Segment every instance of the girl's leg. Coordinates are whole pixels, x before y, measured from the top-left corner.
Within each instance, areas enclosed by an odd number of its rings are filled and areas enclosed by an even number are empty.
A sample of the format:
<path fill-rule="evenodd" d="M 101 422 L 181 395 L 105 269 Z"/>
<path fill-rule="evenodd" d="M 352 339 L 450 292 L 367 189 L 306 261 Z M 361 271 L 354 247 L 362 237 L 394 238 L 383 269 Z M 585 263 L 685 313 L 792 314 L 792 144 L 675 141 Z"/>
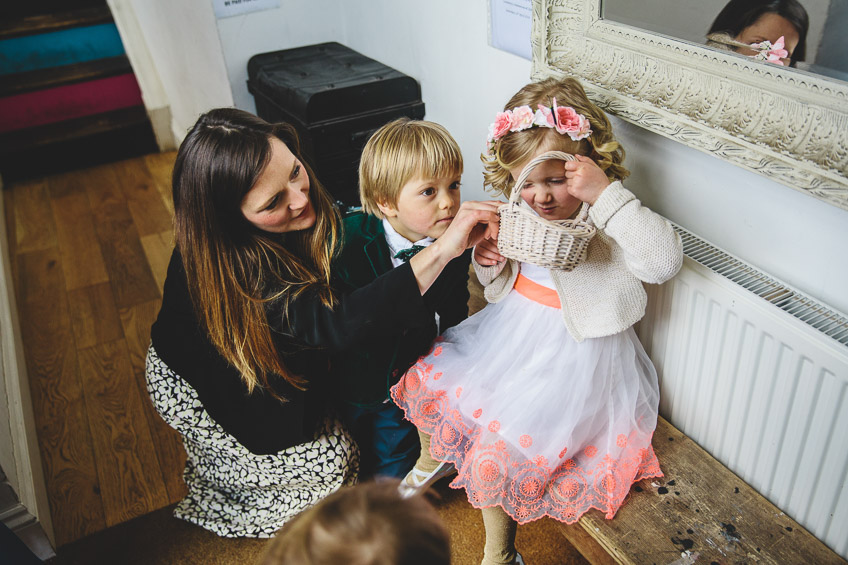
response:
<path fill-rule="evenodd" d="M 499 505 L 482 509 L 483 518 L 486 536 L 482 565 L 497 565 L 512 564 L 516 562 L 515 538 L 517 527 L 517 523 Z"/>
<path fill-rule="evenodd" d="M 434 471 L 441 463 L 431 457 L 429 448 L 430 448 L 431 435 L 418 430 L 419 439 L 421 448 L 419 457 L 415 464 L 415 466 L 418 470 L 428 474 Z"/>
<path fill-rule="evenodd" d="M 399 487 L 402 496 L 408 497 L 424 490 L 441 478 L 452 474 L 456 472 L 453 464 L 446 462 L 441 462 L 433 459 L 430 454 L 430 435 L 422 432 L 418 431 L 421 448 L 419 457 L 413 468 L 406 476 Z"/>

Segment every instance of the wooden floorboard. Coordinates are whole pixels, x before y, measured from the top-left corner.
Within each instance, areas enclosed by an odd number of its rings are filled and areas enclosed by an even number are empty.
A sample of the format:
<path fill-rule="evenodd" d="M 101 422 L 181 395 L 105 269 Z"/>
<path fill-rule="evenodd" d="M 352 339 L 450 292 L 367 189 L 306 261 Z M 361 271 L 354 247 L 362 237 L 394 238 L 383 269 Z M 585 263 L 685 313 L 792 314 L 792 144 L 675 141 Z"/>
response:
<path fill-rule="evenodd" d="M 186 494 L 181 475 L 186 457 L 179 436 L 158 417 L 148 397 L 144 380 L 144 360 L 150 338 L 150 327 L 158 313 L 164 276 L 172 246 L 172 207 L 169 188 L 174 152 L 8 185 L 4 189 L 5 218 L 23 342 L 32 393 L 38 438 L 57 543 L 62 545 L 176 502 Z"/>
<path fill-rule="evenodd" d="M 169 504 L 168 499 L 141 398 L 135 380 L 126 343 L 123 339 L 79 350 L 80 375 L 86 398 L 94 450 L 107 526 L 112 526 Z"/>
<path fill-rule="evenodd" d="M 109 277 L 95 230 L 96 218 L 93 216 L 83 180 L 79 174 L 69 173 L 50 178 L 51 205 L 56 226 L 58 243 L 62 257 L 62 265 L 67 289 L 75 289 L 95 284 L 109 282 Z"/>
<path fill-rule="evenodd" d="M 120 310 L 120 316 L 129 351 L 130 362 L 133 367 L 136 383 L 142 397 L 143 408 L 153 437 L 156 454 L 162 474 L 162 478 L 167 492 L 169 503 L 177 502 L 185 496 L 186 488 L 181 476 L 186 456 L 179 434 L 171 428 L 158 416 L 148 395 L 144 374 L 146 353 L 150 343 L 150 328 L 158 313 L 161 300 L 152 301 Z"/>
<path fill-rule="evenodd" d="M 136 373 L 144 373 L 146 354 L 150 344 L 150 329 L 158 313 L 161 303 L 159 298 L 120 310 L 119 315 L 122 328 L 128 347 L 131 366 Z"/>
<path fill-rule="evenodd" d="M 78 372 L 77 357 L 61 272 L 58 252 L 54 249 L 21 254 L 17 257 L 19 275 L 17 283 L 21 329 L 40 450 L 57 544 L 61 545 L 106 527 L 86 410 L 86 404 Z"/>
<path fill-rule="evenodd" d="M 107 282 L 69 291 L 68 294 L 70 314 L 77 348 L 82 349 L 105 343 L 123 337 L 123 332 L 111 287 Z"/>
<path fill-rule="evenodd" d="M 164 232 L 156 233 L 141 237 L 141 244 L 155 280 L 159 289 L 163 288 L 171 251 L 174 247 L 173 230 Z"/>
<path fill-rule="evenodd" d="M 172 230 L 172 223 L 169 211 L 165 205 L 162 197 L 154 182 L 148 169 L 143 160 L 139 159 L 131 159 L 114 164 L 115 171 L 120 181 L 120 186 L 137 230 L 141 237 Z"/>
<path fill-rule="evenodd" d="M 14 239 L 16 243 L 17 253 L 24 253 L 30 251 L 47 249 L 56 245 L 56 237 L 55 226 L 49 212 L 49 194 L 46 180 L 38 180 L 20 184 L 13 187 L 14 193 L 15 234 Z"/>
<path fill-rule="evenodd" d="M 97 220 L 95 227 L 114 293 L 116 304 L 119 308 L 130 306 L 160 297 L 161 292 L 153 276 L 144 254 L 139 235 L 139 231 L 134 221 L 120 186 L 122 181 L 116 173 L 116 166 L 106 165 L 86 171 L 86 186 L 92 211 Z"/>
<path fill-rule="evenodd" d="M 175 154 L 171 153 L 157 153 L 144 156 L 144 162 L 153 179 L 155 186 L 162 197 L 164 203 L 169 212 L 171 217 L 173 217 L 174 211 L 173 205 L 171 177 Z"/>

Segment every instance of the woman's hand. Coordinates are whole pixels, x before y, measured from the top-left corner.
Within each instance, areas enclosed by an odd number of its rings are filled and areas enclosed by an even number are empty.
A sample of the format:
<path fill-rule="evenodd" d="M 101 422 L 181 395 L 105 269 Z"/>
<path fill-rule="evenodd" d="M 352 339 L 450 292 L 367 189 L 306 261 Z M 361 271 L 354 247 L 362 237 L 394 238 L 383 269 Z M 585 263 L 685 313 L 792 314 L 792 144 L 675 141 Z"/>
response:
<path fill-rule="evenodd" d="M 496 265 L 505 260 L 505 257 L 500 254 L 497 245 L 497 240 L 483 239 L 475 245 L 474 254 L 474 260 L 479 264 L 485 266 L 491 266 Z"/>
<path fill-rule="evenodd" d="M 439 237 L 437 241 L 446 253 L 452 254 L 451 259 L 460 255 L 466 250 L 484 239 L 496 239 L 499 225 L 498 207 L 504 203 L 496 201 L 468 201 L 461 204 L 460 209 L 443 235 Z"/>
<path fill-rule="evenodd" d="M 409 263 L 412 268 L 422 294 L 431 286 L 448 262 L 462 254 L 467 249 L 472 247 L 485 238 L 497 240 L 499 221 L 497 209 L 502 203 L 495 201 L 468 201 L 461 204 L 460 208 L 450 225 L 442 235 L 432 244 L 414 256 Z"/>
<path fill-rule="evenodd" d="M 575 155 L 577 161 L 565 161 L 566 188 L 569 194 L 588 204 L 593 205 L 602 192 L 610 183 L 606 174 L 591 158 L 581 155 Z"/>

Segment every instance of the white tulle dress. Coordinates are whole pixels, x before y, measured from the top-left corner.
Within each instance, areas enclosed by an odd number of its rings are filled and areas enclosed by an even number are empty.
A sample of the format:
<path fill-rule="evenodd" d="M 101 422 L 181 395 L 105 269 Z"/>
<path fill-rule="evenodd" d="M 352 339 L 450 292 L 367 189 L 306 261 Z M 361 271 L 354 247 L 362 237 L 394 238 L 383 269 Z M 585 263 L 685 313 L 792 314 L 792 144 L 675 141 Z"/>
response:
<path fill-rule="evenodd" d="M 548 270 L 522 262 L 517 284 L 502 301 L 492 304 L 445 333 L 392 390 L 393 399 L 419 429 L 432 435 L 430 452 L 434 459 L 453 462 L 459 471 L 451 486 L 465 489 L 471 505 L 480 508 L 499 505 L 521 524 L 547 515 L 571 524 L 590 508 L 600 509 L 610 519 L 621 505 L 634 482 L 646 477 L 663 476 L 650 443 L 656 424 L 659 392 L 655 369 L 631 327 L 619 334 L 576 342 L 566 331 Z"/>

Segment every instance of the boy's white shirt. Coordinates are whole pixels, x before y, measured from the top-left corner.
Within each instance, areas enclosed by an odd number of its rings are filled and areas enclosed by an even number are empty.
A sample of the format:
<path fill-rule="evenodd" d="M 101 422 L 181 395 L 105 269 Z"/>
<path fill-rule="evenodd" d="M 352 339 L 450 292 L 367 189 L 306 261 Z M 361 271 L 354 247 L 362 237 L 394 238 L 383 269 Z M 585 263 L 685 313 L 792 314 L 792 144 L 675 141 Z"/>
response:
<path fill-rule="evenodd" d="M 416 242 L 411 242 L 406 238 L 398 233 L 387 219 L 383 217 L 382 222 L 384 230 L 385 238 L 391 254 L 391 260 L 394 267 L 400 266 L 404 262 L 400 259 L 394 257 L 399 251 L 410 248 L 414 245 L 426 247 L 433 243 L 434 239 L 430 237 L 426 237 Z"/>

